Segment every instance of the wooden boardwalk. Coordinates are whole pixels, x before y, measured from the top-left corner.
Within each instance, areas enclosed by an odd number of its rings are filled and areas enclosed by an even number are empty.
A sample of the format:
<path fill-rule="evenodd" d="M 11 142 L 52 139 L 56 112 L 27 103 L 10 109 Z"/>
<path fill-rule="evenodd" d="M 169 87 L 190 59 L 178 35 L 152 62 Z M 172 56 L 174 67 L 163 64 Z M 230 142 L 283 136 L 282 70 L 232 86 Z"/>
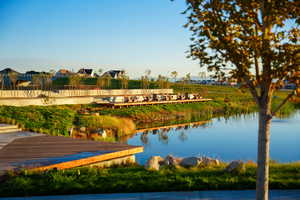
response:
<path fill-rule="evenodd" d="M 125 144 L 103 142 L 77 139 L 59 136 L 37 136 L 33 137 L 28 137 L 16 139 L 5 146 L 0 151 L 0 170 L 14 170 L 23 168 L 35 170 L 45 170 L 54 168 L 61 169 L 71 168 L 119 158 L 133 155 L 137 153 L 143 152 L 143 147 L 137 146 L 132 146 Z"/>
<path fill-rule="evenodd" d="M 206 99 L 202 98 L 200 99 L 182 100 L 175 100 L 163 101 L 159 101 L 141 102 L 132 102 L 108 103 L 100 102 L 97 104 L 103 105 L 109 107 L 116 108 L 125 107 L 136 106 L 149 105 L 166 104 L 182 104 L 186 103 L 203 102 L 207 102 L 213 100 L 211 99 Z"/>

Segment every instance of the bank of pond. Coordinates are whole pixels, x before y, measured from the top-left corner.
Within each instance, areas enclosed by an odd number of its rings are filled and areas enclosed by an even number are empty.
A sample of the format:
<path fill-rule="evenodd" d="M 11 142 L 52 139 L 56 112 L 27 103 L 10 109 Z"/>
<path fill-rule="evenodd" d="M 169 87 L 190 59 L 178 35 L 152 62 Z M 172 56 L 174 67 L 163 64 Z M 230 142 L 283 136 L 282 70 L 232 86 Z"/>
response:
<path fill-rule="evenodd" d="M 60 135 L 69 136 L 71 132 L 72 128 L 84 127 L 92 129 L 97 128 L 101 128 L 117 130 L 118 134 L 126 135 L 134 132 L 134 130 L 123 130 L 125 124 L 134 129 L 130 120 L 139 128 L 143 128 L 143 124 L 159 122 L 157 123 L 168 123 L 172 121 L 194 121 L 207 120 L 217 116 L 237 114 L 243 114 L 255 111 L 255 106 L 253 102 L 228 103 L 219 101 L 210 102 L 183 104 L 161 105 L 156 105 L 115 109 L 110 109 L 95 105 L 79 105 L 45 106 L 28 106 L 24 107 L 0 106 L 0 121 L 6 123 L 18 124 L 23 129 L 54 135 Z M 119 126 L 119 124 L 123 124 L 123 126 Z"/>
<path fill-rule="evenodd" d="M 251 113 L 257 111 L 255 104 L 251 98 L 247 97 L 230 99 L 226 97 L 225 99 L 219 99 L 209 102 L 200 102 L 184 104 L 176 104 L 154 105 L 115 109 L 107 108 L 97 105 L 72 105 L 50 106 L 28 106 L 24 107 L 4 106 L 0 106 L 0 122 L 19 125 L 23 129 L 53 135 L 71 136 L 72 132 L 77 133 L 95 133 L 99 132 L 98 129 L 105 129 L 117 136 L 129 135 L 135 133 L 135 129 L 140 129 L 155 126 L 167 125 L 179 123 L 194 122 L 204 120 L 208 120 L 216 117 L 225 116 L 239 115 Z M 296 109 L 296 104 L 289 102 L 281 110 L 280 114 L 287 115 Z M 79 131 L 83 126 L 84 128 L 80 130 L 89 130 L 87 131 Z"/>

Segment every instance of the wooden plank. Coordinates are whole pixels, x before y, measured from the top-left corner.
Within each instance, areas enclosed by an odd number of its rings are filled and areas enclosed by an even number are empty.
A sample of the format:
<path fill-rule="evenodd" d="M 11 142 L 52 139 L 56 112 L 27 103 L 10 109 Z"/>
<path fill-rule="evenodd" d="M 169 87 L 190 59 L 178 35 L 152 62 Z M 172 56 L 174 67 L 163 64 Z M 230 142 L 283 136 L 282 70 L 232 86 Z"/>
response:
<path fill-rule="evenodd" d="M 113 143 L 78 139 L 59 136 L 36 136 L 34 137 L 30 137 L 17 139 L 4 146 L 0 151 L 0 166 L 4 166 L 17 168 L 18 165 L 25 165 L 29 163 L 34 164 L 41 164 L 49 162 L 49 166 L 53 165 L 52 160 L 57 164 L 60 159 L 63 160 L 67 157 L 72 157 L 72 160 L 68 159 L 67 164 L 62 164 L 58 166 L 52 166 L 55 167 L 62 168 L 85 165 L 85 163 L 96 162 L 107 159 L 112 159 L 118 156 L 126 156 L 141 152 L 143 151 L 143 147 L 135 146 L 119 143 Z M 80 159 L 77 159 L 76 156 L 90 151 L 93 155 L 83 159 L 79 156 Z M 69 161 L 73 161 L 70 164 Z"/>
<path fill-rule="evenodd" d="M 141 102 L 136 102 L 118 103 L 98 103 L 101 105 L 115 107 L 132 106 L 147 105 L 164 104 L 169 104 L 184 103 L 201 102 L 205 102 L 213 100 L 211 99 L 192 99 L 190 100 L 179 100 L 163 101 L 159 101 Z"/>
<path fill-rule="evenodd" d="M 95 156 L 83 159 L 76 160 L 57 164 L 40 167 L 33 168 L 32 170 L 35 171 L 42 171 L 51 169 L 55 168 L 60 169 L 65 169 L 77 167 L 99 162 L 127 156 L 143 152 L 143 147 L 138 147 L 132 149 L 120 151 L 110 153 L 102 154 L 104 155 Z"/>

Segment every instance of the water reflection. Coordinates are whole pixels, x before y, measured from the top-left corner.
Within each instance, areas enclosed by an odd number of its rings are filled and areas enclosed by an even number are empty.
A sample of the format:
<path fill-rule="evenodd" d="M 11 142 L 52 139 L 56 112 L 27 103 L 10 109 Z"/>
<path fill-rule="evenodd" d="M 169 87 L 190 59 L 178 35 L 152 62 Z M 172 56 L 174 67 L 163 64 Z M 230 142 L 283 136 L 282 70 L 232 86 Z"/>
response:
<path fill-rule="evenodd" d="M 133 145 L 144 145 L 145 152 L 137 155 L 137 160 L 142 163 L 151 156 L 156 155 L 165 156 L 169 154 L 182 157 L 187 156 L 193 156 L 204 155 L 218 158 L 222 160 L 227 161 L 238 159 L 245 160 L 256 160 L 257 132 L 258 117 L 256 113 L 253 114 L 214 118 L 212 121 L 179 124 L 178 126 L 174 125 L 145 129 L 140 130 L 137 134 L 128 139 L 127 143 Z M 300 112 L 297 112 L 287 118 L 274 118 L 271 130 L 271 158 L 281 162 L 300 161 L 300 131 Z"/>
<path fill-rule="evenodd" d="M 184 142 L 188 139 L 188 134 L 185 132 L 189 129 L 200 128 L 200 127 L 204 128 L 208 128 L 210 123 L 210 121 L 202 121 L 198 122 L 173 125 L 166 126 L 160 127 L 155 127 L 147 129 L 138 130 L 138 134 L 140 135 L 140 140 L 143 145 L 149 145 L 149 135 L 157 135 L 158 137 L 158 141 L 162 143 L 163 144 L 168 144 L 169 137 L 169 133 L 170 134 L 175 131 L 175 132 L 180 131 L 180 133 L 178 137 L 180 140 Z M 124 137 L 123 140 L 124 142 Z M 128 139 L 130 138 L 125 138 Z"/>

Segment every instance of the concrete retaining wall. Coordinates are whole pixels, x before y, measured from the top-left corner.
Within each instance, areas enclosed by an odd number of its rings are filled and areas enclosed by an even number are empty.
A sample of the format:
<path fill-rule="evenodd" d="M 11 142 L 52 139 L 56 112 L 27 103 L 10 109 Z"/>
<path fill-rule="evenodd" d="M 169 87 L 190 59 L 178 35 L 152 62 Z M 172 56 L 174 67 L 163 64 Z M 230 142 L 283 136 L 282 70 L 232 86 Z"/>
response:
<path fill-rule="evenodd" d="M 77 97 L 98 96 L 114 96 L 135 95 L 156 94 L 171 94 L 173 93 L 173 89 L 122 89 L 108 90 L 96 89 L 94 90 L 59 90 L 53 91 L 31 90 L 0 90 L 0 98 L 31 98 L 43 96 L 54 97 L 72 97 L 76 96 Z"/>
<path fill-rule="evenodd" d="M 68 97 L 58 98 L 54 97 L 52 98 L 14 98 L 10 99 L 0 98 L 0 105 L 15 106 L 22 106 L 37 105 L 41 106 L 54 105 L 76 104 L 89 104 L 95 102 L 95 101 L 94 97 Z"/>
<path fill-rule="evenodd" d="M 97 97 L 112 96 L 140 95 L 153 94 L 172 94 L 174 89 L 150 89 L 146 90 L 142 89 L 131 89 L 129 90 L 61 90 L 55 91 L 29 90 L 0 90 L 0 105 L 18 106 L 41 105 L 45 106 L 48 105 L 53 105 L 76 104 L 89 104 L 95 102 Z M 47 97 L 41 97 L 42 95 Z"/>

